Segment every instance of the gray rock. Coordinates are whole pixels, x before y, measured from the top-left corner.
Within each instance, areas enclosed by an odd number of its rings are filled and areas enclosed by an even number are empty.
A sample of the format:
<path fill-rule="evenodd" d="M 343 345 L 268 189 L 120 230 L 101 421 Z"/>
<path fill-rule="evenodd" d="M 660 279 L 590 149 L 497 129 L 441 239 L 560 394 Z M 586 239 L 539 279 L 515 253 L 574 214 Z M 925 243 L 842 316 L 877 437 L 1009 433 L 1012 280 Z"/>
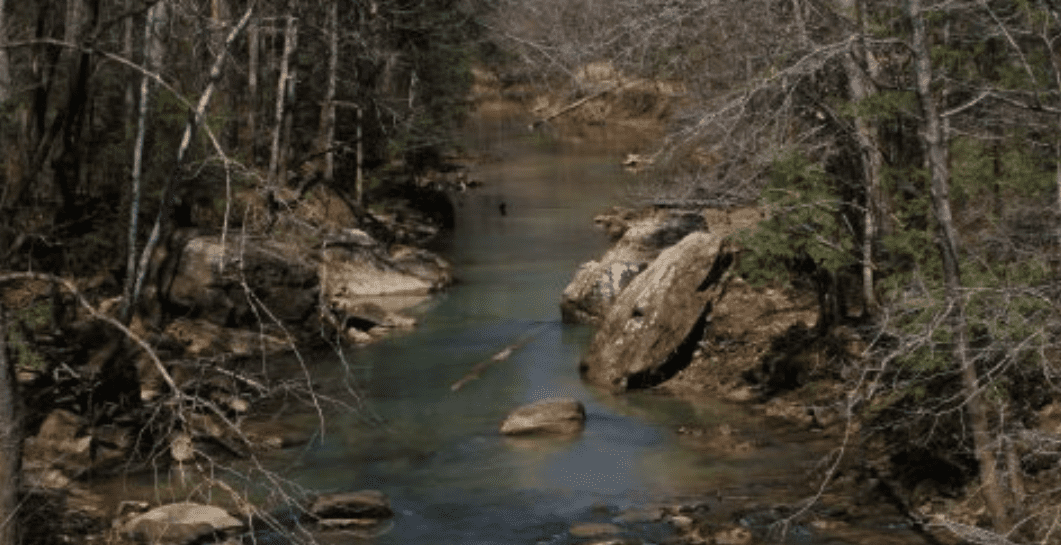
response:
<path fill-rule="evenodd" d="M 369 519 L 378 520 L 392 517 L 393 513 L 388 499 L 382 492 L 374 490 L 363 490 L 363 491 L 329 494 L 318 497 L 311 505 L 309 511 L 312 516 L 319 519 L 364 520 Z"/>
<path fill-rule="evenodd" d="M 122 527 L 122 533 L 129 538 L 153 544 L 170 545 L 184 545 L 196 542 L 207 536 L 215 535 L 223 537 L 226 533 L 240 529 L 244 526 L 241 521 L 233 517 L 226 511 L 217 507 L 187 502 L 160 506 L 133 518 Z"/>
<path fill-rule="evenodd" d="M 647 216 L 634 219 L 632 213 L 618 213 L 597 218 L 597 223 L 601 224 L 618 240 L 599 260 L 587 262 L 580 267 L 572 281 L 564 290 L 561 305 L 562 318 L 567 322 L 599 323 L 620 293 L 665 249 L 676 243 L 689 233 L 705 228 L 704 219 L 699 213 L 686 211 L 659 210 L 650 212 Z"/>
<path fill-rule="evenodd" d="M 663 251 L 658 258 L 623 291 L 609 310 L 581 364 L 581 370 L 586 378 L 594 383 L 616 391 L 653 386 L 662 382 L 686 365 L 696 342 L 702 337 L 712 305 L 722 292 L 721 278 L 732 260 L 731 254 L 722 251 L 722 237 L 709 233 L 697 232 L 688 235 L 678 243 Z"/>
<path fill-rule="evenodd" d="M 500 433 L 507 435 L 548 434 L 569 434 L 578 432 L 583 428 L 586 416 L 584 407 L 581 402 L 570 398 L 549 398 L 518 408 L 509 414 L 503 422 L 500 428 Z"/>
<path fill-rule="evenodd" d="M 203 236 L 190 239 L 182 249 L 175 273 L 165 292 L 165 297 L 170 303 L 186 308 L 191 316 L 202 318 L 218 325 L 244 325 L 254 323 L 257 318 L 249 304 L 242 283 L 246 282 L 257 298 L 282 320 L 296 324 L 304 321 L 316 308 L 318 285 L 315 267 L 296 249 L 279 246 L 274 247 L 248 239 L 229 238 L 223 247 L 220 237 Z"/>

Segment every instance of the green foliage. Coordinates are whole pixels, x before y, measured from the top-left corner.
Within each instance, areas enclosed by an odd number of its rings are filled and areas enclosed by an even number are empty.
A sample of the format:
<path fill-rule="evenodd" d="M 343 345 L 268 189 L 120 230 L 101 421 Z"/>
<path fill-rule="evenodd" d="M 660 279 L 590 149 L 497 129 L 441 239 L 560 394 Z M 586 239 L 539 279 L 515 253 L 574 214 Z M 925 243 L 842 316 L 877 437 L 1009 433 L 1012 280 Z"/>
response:
<path fill-rule="evenodd" d="M 13 353 L 15 364 L 19 367 L 37 370 L 43 369 L 46 365 L 44 358 L 33 348 L 29 341 L 25 339 L 19 327 L 11 327 L 15 323 L 20 323 L 30 330 L 34 330 L 44 327 L 51 322 L 52 306 L 49 301 L 41 301 L 26 308 L 13 313 L 13 319 L 7 329 L 7 342 Z"/>
<path fill-rule="evenodd" d="M 816 265 L 829 270 L 836 270 L 854 262 L 854 239 L 849 229 L 843 225 L 840 216 L 841 202 L 835 193 L 836 181 L 820 166 L 797 152 L 776 159 L 771 169 L 769 186 L 763 193 L 761 205 L 769 210 L 769 218 L 751 230 L 746 230 L 738 236 L 744 250 L 737 270 L 751 282 L 757 284 L 783 279 L 788 274 L 784 264 L 799 258 L 810 258 Z"/>
<path fill-rule="evenodd" d="M 878 121 L 890 119 L 899 116 L 908 116 L 916 114 L 918 107 L 916 94 L 910 91 L 896 91 L 884 90 L 856 103 L 846 102 L 840 106 L 840 111 L 846 116 Z"/>

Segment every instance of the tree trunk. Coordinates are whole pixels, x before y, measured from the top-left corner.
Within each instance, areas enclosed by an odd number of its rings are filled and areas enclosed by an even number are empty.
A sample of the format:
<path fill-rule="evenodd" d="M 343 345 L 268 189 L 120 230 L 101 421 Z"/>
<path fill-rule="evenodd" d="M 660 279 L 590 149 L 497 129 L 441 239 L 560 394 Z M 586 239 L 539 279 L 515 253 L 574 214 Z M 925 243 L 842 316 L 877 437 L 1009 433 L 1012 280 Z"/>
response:
<path fill-rule="evenodd" d="M 137 272 L 136 261 L 137 238 L 139 227 L 138 221 L 140 212 L 141 194 L 141 181 L 144 143 L 146 132 L 150 98 L 151 78 L 146 74 L 141 78 L 139 107 L 136 139 L 134 145 L 133 163 L 131 172 L 130 209 L 127 243 L 128 250 L 126 275 L 123 292 L 123 302 L 119 319 L 123 325 L 128 325 L 131 318 L 134 284 Z M 154 72 L 152 45 L 155 41 L 155 26 L 162 6 L 161 2 L 152 6 L 147 13 L 144 28 L 144 68 Z"/>
<path fill-rule="evenodd" d="M 911 46 L 914 56 L 916 86 L 922 114 L 921 134 L 930 176 L 930 193 L 938 229 L 950 326 L 952 330 L 953 355 L 961 374 L 962 385 L 967 399 L 965 406 L 969 419 L 985 502 L 995 530 L 1004 534 L 1011 528 L 997 470 L 997 461 L 992 446 L 992 437 L 976 368 L 968 356 L 968 337 L 962 296 L 959 264 L 958 239 L 954 227 L 949 199 L 949 166 L 947 160 L 947 143 L 941 118 L 932 87 L 933 69 L 920 0 L 907 0 L 908 13 L 913 31 Z"/>
<path fill-rule="evenodd" d="M 2 105 L 10 99 L 12 93 L 9 55 L 6 48 L 7 40 L 6 0 L 0 0 L 0 105 Z"/>
<path fill-rule="evenodd" d="M 216 82 L 220 75 L 228 49 L 235 38 L 248 22 L 253 10 L 252 4 L 230 32 L 211 69 L 208 86 L 201 95 L 195 111 L 191 112 L 179 145 L 175 162 L 170 175 L 162 189 L 158 214 L 146 245 L 140 256 L 136 279 L 131 297 L 128 304 L 134 308 L 138 301 L 146 276 L 151 258 L 160 240 L 166 238 L 171 220 L 171 193 L 181 173 L 187 152 L 201 122 L 214 91 Z"/>
<path fill-rule="evenodd" d="M 20 543 L 17 511 L 19 503 L 18 497 L 21 481 L 22 431 L 20 416 L 17 383 L 14 376 L 14 362 L 8 361 L 7 350 L 6 314 L 3 304 L 0 301 L 0 545 L 15 545 Z"/>
<path fill-rule="evenodd" d="M 259 40 L 259 26 L 257 21 L 253 21 L 248 28 L 248 36 L 247 95 L 243 101 L 245 122 L 243 144 L 244 154 L 249 164 L 255 164 L 257 130 L 256 121 L 258 100 Z"/>
<path fill-rule="evenodd" d="M 855 115 L 855 127 L 863 173 L 864 193 L 862 248 L 862 283 L 863 315 L 873 313 L 877 308 L 874 286 L 874 246 L 879 238 L 879 200 L 883 162 L 878 129 L 875 123 L 863 116 Z M 866 47 L 863 37 L 866 27 L 864 19 L 864 0 L 841 0 L 842 9 L 850 15 L 857 33 L 849 43 L 849 50 L 842 58 L 848 82 L 850 96 L 857 106 L 876 95 L 877 91 L 874 79 L 880 70 L 878 64 Z"/>
<path fill-rule="evenodd" d="M 334 142 L 336 111 L 335 99 L 337 84 L 338 55 L 339 49 L 338 6 L 339 0 L 332 0 L 330 4 L 329 19 L 329 48 L 328 79 L 324 105 L 322 107 L 320 136 L 319 140 L 320 146 L 324 151 L 323 179 L 327 183 L 331 183 L 334 178 Z"/>
<path fill-rule="evenodd" d="M 283 52 L 280 62 L 280 73 L 278 79 L 276 94 L 276 102 L 269 170 L 269 186 L 275 189 L 281 182 L 279 174 L 282 160 L 281 139 L 285 116 L 285 105 L 290 74 L 289 73 L 290 58 L 293 51 L 296 28 L 294 15 L 290 14 L 286 17 Z"/>

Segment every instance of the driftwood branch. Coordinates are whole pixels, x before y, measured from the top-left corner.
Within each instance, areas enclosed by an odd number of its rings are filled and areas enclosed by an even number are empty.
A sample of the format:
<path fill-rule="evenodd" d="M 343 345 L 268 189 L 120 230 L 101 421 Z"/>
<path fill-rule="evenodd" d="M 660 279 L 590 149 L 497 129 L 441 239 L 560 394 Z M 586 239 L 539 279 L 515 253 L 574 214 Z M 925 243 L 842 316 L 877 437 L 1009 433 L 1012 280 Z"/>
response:
<path fill-rule="evenodd" d="M 514 352 L 520 349 L 531 341 L 547 327 L 552 323 L 543 323 L 525 333 L 514 342 L 506 346 L 501 350 L 490 357 L 477 363 L 467 375 L 451 385 L 451 391 L 456 392 L 462 388 L 468 383 L 479 378 L 488 368 L 494 364 L 508 360 Z"/>
<path fill-rule="evenodd" d="M 578 108 L 589 101 L 611 92 L 619 90 L 624 86 L 615 84 L 578 100 L 545 117 L 534 121 L 530 127 L 532 130 L 537 127 Z"/>

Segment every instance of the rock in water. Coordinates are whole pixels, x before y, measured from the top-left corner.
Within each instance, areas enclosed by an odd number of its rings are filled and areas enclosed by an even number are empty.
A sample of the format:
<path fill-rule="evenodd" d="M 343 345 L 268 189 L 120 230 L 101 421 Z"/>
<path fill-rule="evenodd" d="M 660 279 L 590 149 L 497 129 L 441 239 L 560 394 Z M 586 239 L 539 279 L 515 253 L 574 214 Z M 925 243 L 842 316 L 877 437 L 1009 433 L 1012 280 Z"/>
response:
<path fill-rule="evenodd" d="M 702 337 L 713 303 L 723 291 L 721 279 L 732 261 L 732 255 L 722 250 L 722 237 L 714 233 L 693 232 L 665 251 L 621 293 L 609 310 L 579 368 L 589 381 L 615 391 L 649 387 L 659 384 L 687 365 L 697 341 Z"/>
<path fill-rule="evenodd" d="M 184 545 L 201 541 L 205 537 L 213 535 L 221 535 L 229 531 L 243 528 L 243 523 L 221 508 L 188 502 L 160 506 L 134 518 L 124 525 L 122 533 L 135 540 L 153 544 L 174 545 Z"/>
<path fill-rule="evenodd" d="M 376 520 L 390 518 L 393 514 L 388 498 L 381 492 L 374 490 L 365 490 L 361 491 L 322 495 L 315 500 L 309 510 L 312 515 L 319 519 L 355 519 L 360 520 L 371 519 Z"/>
<path fill-rule="evenodd" d="M 585 409 L 581 402 L 570 398 L 550 398 L 517 408 L 507 416 L 500 428 L 500 433 L 507 435 L 550 434 L 569 434 L 578 432 L 583 428 L 585 420 Z"/>

